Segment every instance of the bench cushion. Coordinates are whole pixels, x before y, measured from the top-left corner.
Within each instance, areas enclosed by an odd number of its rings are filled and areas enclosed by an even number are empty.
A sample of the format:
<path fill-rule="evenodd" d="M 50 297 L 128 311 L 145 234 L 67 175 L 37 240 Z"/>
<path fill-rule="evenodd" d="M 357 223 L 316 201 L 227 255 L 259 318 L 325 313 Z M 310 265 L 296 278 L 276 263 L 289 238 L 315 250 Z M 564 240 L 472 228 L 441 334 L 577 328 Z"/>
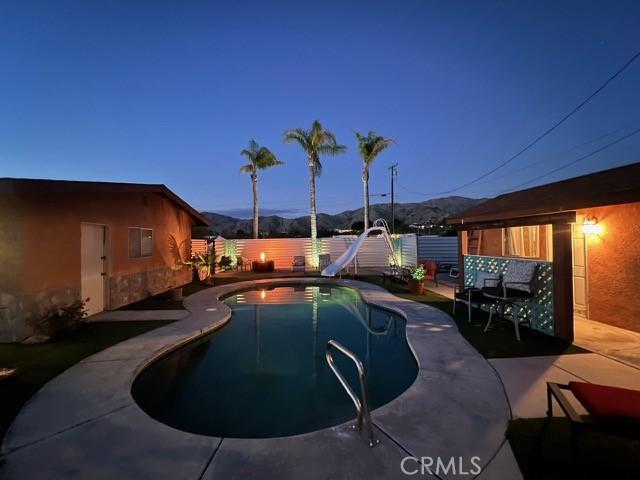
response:
<path fill-rule="evenodd" d="M 569 382 L 569 388 L 573 394 L 593 418 L 603 421 L 616 423 L 623 425 L 633 423 L 640 426 L 640 391 L 616 387 L 580 382 Z"/>
<path fill-rule="evenodd" d="M 531 294 L 532 290 L 531 285 L 533 282 L 534 277 L 538 264 L 530 261 L 526 261 L 510 260 L 506 271 L 503 276 L 502 280 L 504 284 L 507 284 L 507 287 L 526 292 Z M 510 287 L 508 284 L 512 282 L 518 282 L 518 284 Z"/>

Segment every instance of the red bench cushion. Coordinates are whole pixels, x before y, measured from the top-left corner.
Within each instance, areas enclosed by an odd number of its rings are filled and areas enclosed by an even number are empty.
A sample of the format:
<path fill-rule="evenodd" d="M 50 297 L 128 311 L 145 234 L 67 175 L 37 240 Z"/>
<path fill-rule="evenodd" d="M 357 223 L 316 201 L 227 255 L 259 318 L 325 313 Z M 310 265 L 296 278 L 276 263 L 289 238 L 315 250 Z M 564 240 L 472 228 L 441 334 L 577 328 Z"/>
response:
<path fill-rule="evenodd" d="M 580 382 L 569 382 L 569 388 L 577 399 L 594 419 L 617 422 L 631 422 L 640 426 L 640 391 L 616 387 Z"/>

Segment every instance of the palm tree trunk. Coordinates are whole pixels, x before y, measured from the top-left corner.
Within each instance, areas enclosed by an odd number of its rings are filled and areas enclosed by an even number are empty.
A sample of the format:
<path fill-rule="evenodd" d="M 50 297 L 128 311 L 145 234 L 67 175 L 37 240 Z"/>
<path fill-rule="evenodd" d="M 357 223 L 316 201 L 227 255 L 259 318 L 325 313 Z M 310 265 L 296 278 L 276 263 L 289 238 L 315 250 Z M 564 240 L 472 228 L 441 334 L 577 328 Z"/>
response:
<path fill-rule="evenodd" d="M 310 219 L 312 251 L 313 262 L 316 263 L 318 258 L 316 241 L 317 241 L 317 222 L 316 199 L 316 191 L 315 180 L 316 174 L 315 167 L 311 158 L 309 162 L 310 182 Z"/>
<path fill-rule="evenodd" d="M 257 175 L 256 173 L 253 173 L 251 177 L 252 181 L 253 195 L 253 238 L 256 239 L 258 238 L 259 230 L 259 223 L 258 198 Z"/>
<path fill-rule="evenodd" d="M 363 173 L 364 199 L 364 230 L 367 230 L 369 227 L 369 191 L 368 180 L 369 178 L 368 171 L 365 166 Z"/>

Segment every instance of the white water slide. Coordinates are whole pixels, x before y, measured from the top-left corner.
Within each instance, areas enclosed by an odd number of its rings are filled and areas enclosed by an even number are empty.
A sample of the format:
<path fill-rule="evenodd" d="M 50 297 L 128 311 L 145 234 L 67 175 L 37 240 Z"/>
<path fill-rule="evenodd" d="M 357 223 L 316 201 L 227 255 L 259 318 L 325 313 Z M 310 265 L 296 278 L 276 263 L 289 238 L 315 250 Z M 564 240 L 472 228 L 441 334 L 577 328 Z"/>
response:
<path fill-rule="evenodd" d="M 338 274 L 354 260 L 358 251 L 368 236 L 372 233 L 378 233 L 382 235 L 389 249 L 392 264 L 395 265 L 396 261 L 394 245 L 389 233 L 388 227 L 384 219 L 379 219 L 374 222 L 373 226 L 364 231 L 348 249 L 335 261 L 322 270 L 321 276 L 333 277 Z"/>

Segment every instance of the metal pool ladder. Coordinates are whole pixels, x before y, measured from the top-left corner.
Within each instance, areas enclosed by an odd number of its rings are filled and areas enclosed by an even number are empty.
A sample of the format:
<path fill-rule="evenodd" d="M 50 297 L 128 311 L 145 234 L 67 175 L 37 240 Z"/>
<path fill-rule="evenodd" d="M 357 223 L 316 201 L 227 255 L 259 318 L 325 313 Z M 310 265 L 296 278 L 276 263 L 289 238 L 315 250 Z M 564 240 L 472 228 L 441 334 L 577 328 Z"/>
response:
<path fill-rule="evenodd" d="M 370 448 L 376 445 L 380 442 L 374 436 L 373 427 L 368 399 L 368 393 L 365 375 L 364 366 L 357 356 L 352 352 L 335 340 L 329 340 L 326 347 L 326 359 L 329 366 L 350 398 L 353 402 L 357 411 L 357 422 L 358 430 L 362 431 L 363 421 L 363 416 L 366 423 Z M 333 357 L 332 349 L 336 349 L 354 362 L 358 371 L 361 390 L 361 400 L 355 393 L 335 364 Z"/>

